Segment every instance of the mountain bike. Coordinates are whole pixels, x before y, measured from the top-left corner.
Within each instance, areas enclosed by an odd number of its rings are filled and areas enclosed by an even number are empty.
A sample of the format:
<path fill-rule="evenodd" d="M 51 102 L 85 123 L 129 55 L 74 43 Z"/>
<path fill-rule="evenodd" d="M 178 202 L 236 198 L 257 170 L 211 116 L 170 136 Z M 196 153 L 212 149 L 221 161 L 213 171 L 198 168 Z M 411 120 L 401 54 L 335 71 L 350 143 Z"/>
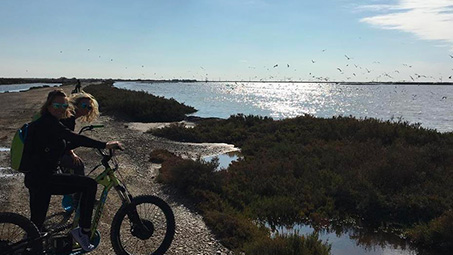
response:
<path fill-rule="evenodd" d="M 103 165 L 104 169 L 95 179 L 98 183 L 104 187 L 101 194 L 93 216 L 91 228 L 91 243 L 97 247 L 100 242 L 101 236 L 97 229 L 106 201 L 108 193 L 112 188 L 116 190 L 122 202 L 112 221 L 110 232 L 110 238 L 115 254 L 164 254 L 170 246 L 175 233 L 175 221 L 172 209 L 165 201 L 155 196 L 150 195 L 132 196 L 125 185 L 116 175 L 119 171 L 119 166 L 113 150 L 106 151 L 97 149 L 102 158 L 100 163 L 90 173 Z M 19 214 L 8 212 L 0 212 L 0 255 L 23 254 L 40 254 L 73 255 L 86 253 L 73 239 L 69 231 L 78 226 L 80 209 L 76 208 L 72 223 L 63 224 L 49 227 L 41 233 L 30 220 Z M 96 126 L 87 126 L 85 130 L 92 130 Z"/>

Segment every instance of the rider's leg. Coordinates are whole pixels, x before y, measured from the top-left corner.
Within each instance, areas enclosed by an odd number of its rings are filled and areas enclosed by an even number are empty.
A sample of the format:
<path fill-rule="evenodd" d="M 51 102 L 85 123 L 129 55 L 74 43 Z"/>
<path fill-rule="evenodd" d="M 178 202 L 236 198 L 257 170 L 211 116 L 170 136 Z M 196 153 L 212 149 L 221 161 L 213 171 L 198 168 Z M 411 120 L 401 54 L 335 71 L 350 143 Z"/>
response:
<path fill-rule="evenodd" d="M 49 205 L 51 196 L 50 193 L 49 193 L 38 188 L 32 188 L 34 189 L 29 189 L 30 197 L 30 205 L 31 221 L 35 224 L 38 229 L 38 230 L 42 231 L 42 227 L 45 220 Z"/>
<path fill-rule="evenodd" d="M 83 161 L 79 161 L 75 163 L 72 157 L 68 154 L 64 154 L 60 159 L 60 167 L 63 169 L 71 169 L 73 170 L 72 174 L 78 175 L 85 176 L 85 167 Z M 81 198 L 81 193 L 75 193 L 73 197 L 73 209 L 79 204 L 80 196 Z"/>
<path fill-rule="evenodd" d="M 97 187 L 97 182 L 89 177 L 75 175 L 59 174 L 54 174 L 48 179 L 47 183 L 52 188 L 49 188 L 52 193 L 60 195 L 69 194 L 77 192 L 81 192 L 80 209 L 80 215 L 79 228 L 73 229 L 71 233 L 73 237 L 81 246 L 83 250 L 88 251 L 94 250 L 95 246 L 90 243 L 89 229 L 91 228 L 91 220 Z"/>
<path fill-rule="evenodd" d="M 79 161 L 75 163 L 73 159 L 70 155 L 66 154 L 64 154 L 60 159 L 60 166 L 63 168 L 68 169 L 72 169 L 74 170 L 73 174 L 77 175 L 81 175 L 83 176 L 85 175 L 84 171 L 85 167 L 83 161 Z"/>
<path fill-rule="evenodd" d="M 80 212 L 80 219 L 79 223 L 80 227 L 85 228 L 91 228 L 91 220 L 94 204 L 95 197 L 97 189 L 97 182 L 89 177 L 73 175 L 59 174 L 54 174 L 49 178 L 47 182 L 49 186 L 49 191 L 53 194 L 61 195 L 74 193 L 79 192 L 81 193 Z"/>

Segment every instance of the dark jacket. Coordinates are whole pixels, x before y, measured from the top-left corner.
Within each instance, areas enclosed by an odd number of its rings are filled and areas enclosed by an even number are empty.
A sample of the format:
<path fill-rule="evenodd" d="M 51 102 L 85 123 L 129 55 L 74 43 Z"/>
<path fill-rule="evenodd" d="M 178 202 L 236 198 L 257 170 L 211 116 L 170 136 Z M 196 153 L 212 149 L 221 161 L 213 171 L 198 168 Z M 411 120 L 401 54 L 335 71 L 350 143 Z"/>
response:
<path fill-rule="evenodd" d="M 25 175 L 25 183 L 27 187 L 30 187 L 40 183 L 45 184 L 45 179 L 56 172 L 59 160 L 65 151 L 68 143 L 71 143 L 71 147 L 75 148 L 80 146 L 105 149 L 106 143 L 92 139 L 82 135 L 75 133 L 62 124 L 59 120 L 48 113 L 46 113 L 39 119 L 35 121 L 29 129 L 29 134 L 32 138 L 31 155 L 31 163 L 30 172 Z"/>
<path fill-rule="evenodd" d="M 74 115 L 72 115 L 72 116 L 68 118 L 58 120 L 62 123 L 62 124 L 70 129 L 70 130 L 75 131 L 76 119 Z"/>
<path fill-rule="evenodd" d="M 76 122 L 76 118 L 73 114 L 72 116 L 68 118 L 58 120 L 64 125 L 64 126 L 68 128 L 72 131 L 75 131 Z M 70 150 L 77 148 L 71 145 L 70 141 L 65 141 L 67 142 L 66 145 L 65 152 L 66 154 L 70 152 Z"/>

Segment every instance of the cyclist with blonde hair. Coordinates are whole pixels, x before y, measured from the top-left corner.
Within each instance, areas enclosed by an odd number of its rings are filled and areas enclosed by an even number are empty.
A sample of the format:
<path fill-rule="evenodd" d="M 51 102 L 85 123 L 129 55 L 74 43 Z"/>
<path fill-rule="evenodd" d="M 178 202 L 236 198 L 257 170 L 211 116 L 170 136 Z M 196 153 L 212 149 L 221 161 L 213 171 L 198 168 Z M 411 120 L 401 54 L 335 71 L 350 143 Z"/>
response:
<path fill-rule="evenodd" d="M 69 103 L 72 107 L 71 114 L 68 118 L 61 119 L 60 122 L 69 129 L 75 131 L 76 119 L 86 123 L 90 123 L 97 119 L 99 115 L 98 104 L 97 100 L 90 94 L 85 92 L 71 94 L 69 98 Z M 60 168 L 65 173 L 70 173 L 84 176 L 85 165 L 83 161 L 74 151 L 70 143 L 69 143 L 64 154 L 63 155 L 60 160 Z M 62 202 L 63 206 L 67 212 L 72 212 L 78 204 L 80 198 L 80 194 L 76 194 L 74 197 L 71 195 L 65 195 Z"/>
<path fill-rule="evenodd" d="M 60 122 L 74 132 L 77 118 L 83 122 L 90 123 L 99 117 L 98 103 L 92 95 L 88 93 L 83 92 L 81 93 L 72 94 L 69 98 L 69 102 L 72 108 L 72 114 L 66 118 L 61 119 Z M 80 157 L 75 154 L 71 145 L 70 144 L 67 146 L 67 150 L 63 156 L 60 160 L 60 165 L 62 168 L 73 169 L 75 174 L 80 175 L 84 175 L 84 166 L 83 162 Z"/>

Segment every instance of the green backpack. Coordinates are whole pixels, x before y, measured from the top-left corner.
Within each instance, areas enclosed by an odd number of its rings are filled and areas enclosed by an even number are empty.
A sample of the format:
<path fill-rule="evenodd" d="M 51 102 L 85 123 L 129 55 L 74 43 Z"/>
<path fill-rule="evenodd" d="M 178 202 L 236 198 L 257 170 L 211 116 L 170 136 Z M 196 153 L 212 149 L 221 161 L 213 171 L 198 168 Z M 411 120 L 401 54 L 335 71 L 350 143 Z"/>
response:
<path fill-rule="evenodd" d="M 31 155 L 32 141 L 33 143 L 32 135 L 33 125 L 35 120 L 39 119 L 40 116 L 35 115 L 32 122 L 24 124 L 21 128 L 17 130 L 12 140 L 11 146 L 10 148 L 11 168 L 20 172 L 25 173 L 30 172 Z"/>

